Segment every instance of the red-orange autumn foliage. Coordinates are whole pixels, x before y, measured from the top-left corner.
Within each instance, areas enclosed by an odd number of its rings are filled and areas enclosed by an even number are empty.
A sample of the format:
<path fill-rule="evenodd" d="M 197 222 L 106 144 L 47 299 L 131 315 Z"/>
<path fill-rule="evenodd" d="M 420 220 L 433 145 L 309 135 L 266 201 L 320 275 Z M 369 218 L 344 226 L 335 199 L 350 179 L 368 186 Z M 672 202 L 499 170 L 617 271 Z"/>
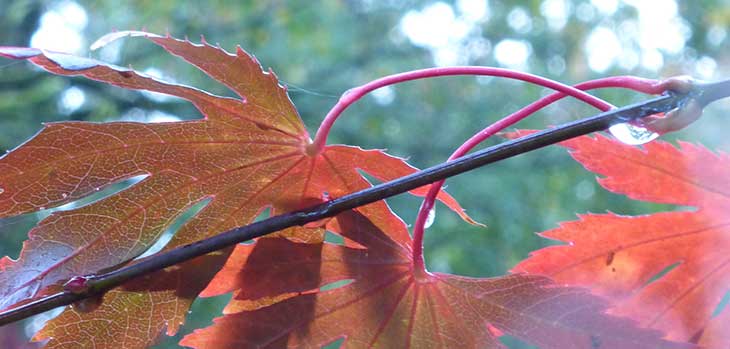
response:
<path fill-rule="evenodd" d="M 187 336 L 180 344 L 201 348 L 263 348 L 298 347 L 317 348 L 342 337 L 346 348 L 495 348 L 503 347 L 489 327 L 545 348 L 674 348 L 683 345 L 656 340 L 657 333 L 636 328 L 629 320 L 603 315 L 606 304 L 580 289 L 561 287 L 543 276 L 515 275 L 485 279 L 471 278 L 414 269 L 410 237 L 404 223 L 391 213 L 384 203 L 377 203 L 337 216 L 327 227 L 347 239 L 345 245 L 325 243 L 297 243 L 281 238 L 262 238 L 254 245 L 238 245 L 226 265 L 203 294 L 216 295 L 235 291 L 234 298 L 226 309 L 227 316 L 214 320 L 214 325 Z M 340 288 L 323 291 L 319 287 L 339 281 L 348 283 Z"/>
<path fill-rule="evenodd" d="M 322 201 L 324 196 L 336 197 L 370 186 L 357 169 L 385 181 L 416 171 L 403 160 L 378 151 L 335 145 L 318 154 L 307 153 L 310 138 L 292 103 L 272 72 L 263 72 L 258 62 L 239 48 L 234 56 L 212 46 L 151 35 L 147 38 L 196 66 L 237 93 L 241 99 L 220 97 L 186 86 L 166 83 L 128 69 L 85 58 L 27 48 L 0 48 L 0 56 L 28 60 L 58 75 L 79 75 L 126 88 L 150 90 L 190 100 L 205 117 L 201 120 L 153 124 L 126 122 L 104 123 L 65 122 L 49 124 L 34 138 L 0 159 L 0 217 L 7 217 L 66 204 L 126 178 L 143 175 L 147 178 L 126 190 L 81 208 L 54 213 L 31 231 L 18 260 L 0 259 L 0 309 L 40 295 L 74 276 L 90 274 L 126 263 L 143 253 L 177 217 L 198 202 L 209 200 L 205 207 L 176 233 L 166 249 L 190 243 L 251 222 L 265 207 L 273 207 L 276 213 Z M 225 261 L 226 253 L 217 253 L 147 277 L 106 294 L 100 310 L 84 314 L 69 308 L 37 334 L 37 339 L 52 338 L 48 347 L 62 347 L 71 333 L 76 346 L 111 344 L 141 347 L 152 344 L 162 329 L 171 335 L 176 333 L 195 297 Z M 441 199 L 468 220 L 456 202 L 446 194 Z M 128 319 L 152 325 L 140 327 L 126 325 Z M 413 193 L 424 195 L 423 189 Z"/>
<path fill-rule="evenodd" d="M 671 339 L 683 341 L 693 340 L 711 344 L 710 348 L 725 348 L 730 346 L 728 308 L 716 315 L 722 299 L 730 292 L 730 158 L 727 153 L 714 153 L 701 146 L 679 141 L 678 148 L 664 141 L 655 141 L 639 147 L 628 146 L 612 139 L 599 135 L 595 137 L 581 137 L 562 143 L 576 160 L 600 176 L 599 183 L 609 191 L 634 199 L 683 206 L 674 211 L 641 216 L 622 216 L 611 213 L 581 215 L 577 221 L 562 223 L 559 228 L 542 233 L 544 237 L 565 242 L 570 245 L 550 247 L 532 253 L 531 257 L 515 267 L 514 271 L 547 275 L 559 282 L 587 287 L 596 293 L 614 300 L 616 305 L 611 312 L 636 319 L 644 326 L 664 330 Z"/>
<path fill-rule="evenodd" d="M 199 120 L 154 124 L 119 122 L 101 124 L 77 122 L 50 123 L 32 139 L 0 159 L 0 218 L 65 205 L 125 179 L 141 176 L 145 179 L 118 193 L 84 206 L 53 213 L 31 231 L 18 260 L 0 259 L 0 310 L 55 291 L 72 276 L 92 274 L 129 264 L 153 245 L 172 222 L 194 205 L 203 202 L 204 208 L 181 227 L 164 249 L 172 249 L 247 224 L 269 207 L 274 214 L 297 209 L 371 186 L 358 170 L 382 180 L 390 180 L 417 171 L 403 160 L 378 151 L 334 144 L 319 152 L 311 147 L 310 137 L 289 98 L 272 72 L 263 72 L 258 62 L 238 47 L 234 55 L 212 46 L 136 32 L 194 65 L 235 92 L 239 98 L 220 97 L 187 86 L 167 83 L 128 69 L 70 55 L 26 48 L 0 47 L 0 55 L 15 59 L 26 59 L 58 75 L 78 75 L 126 88 L 166 93 L 192 102 L 205 118 Z M 47 341 L 48 348 L 143 348 L 155 343 L 160 333 L 176 334 L 193 300 L 205 289 L 205 295 L 236 293 L 224 316 L 212 326 L 187 336 L 181 344 L 199 347 L 317 347 L 343 337 L 345 347 L 500 347 L 499 334 L 506 333 L 545 348 L 689 348 L 693 345 L 666 341 L 660 331 L 642 328 L 629 318 L 606 314 L 608 302 L 582 289 L 560 285 L 543 276 L 518 274 L 484 280 L 429 272 L 415 267 L 411 239 L 404 224 L 382 201 L 341 214 L 314 227 L 294 227 L 250 245 L 240 245 L 183 263 L 135 280 L 104 294 L 100 307 L 86 313 L 71 307 L 49 322 L 34 338 Z M 444 193 L 438 198 L 466 220 L 471 221 L 454 199 Z M 323 243 L 325 229 L 344 236 L 345 245 Z M 328 291 L 319 288 L 337 281 L 348 284 Z M 672 339 L 689 340 L 675 333 L 675 327 L 660 327 L 672 333 Z M 707 333 L 722 333 L 716 324 L 709 325 Z M 645 328 L 656 325 L 638 316 Z M 722 337 L 703 337 L 704 344 Z M 618 250 L 610 258 L 623 261 Z M 625 283 L 626 290 L 636 289 L 636 284 Z M 424 195 L 423 187 L 411 193 Z"/>

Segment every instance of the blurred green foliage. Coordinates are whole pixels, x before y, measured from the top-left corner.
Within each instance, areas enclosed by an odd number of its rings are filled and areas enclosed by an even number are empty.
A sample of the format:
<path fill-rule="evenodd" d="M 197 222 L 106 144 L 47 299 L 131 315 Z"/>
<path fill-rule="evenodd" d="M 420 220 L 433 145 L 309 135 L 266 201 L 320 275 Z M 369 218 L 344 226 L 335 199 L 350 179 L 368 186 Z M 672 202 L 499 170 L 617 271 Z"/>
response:
<path fill-rule="evenodd" d="M 55 1 L 0 0 L 0 45 L 28 46 L 39 32 L 70 18 L 52 15 L 69 7 L 82 9 L 87 21 L 72 28 L 83 48 L 111 30 L 140 29 L 198 40 L 200 34 L 230 51 L 238 44 L 276 72 L 282 83 L 289 86 L 290 94 L 311 134 L 341 93 L 352 87 L 387 74 L 431 66 L 439 62 L 496 66 L 504 65 L 497 52 L 503 40 L 512 40 L 528 50 L 521 69 L 570 83 L 608 75 L 633 74 L 655 79 L 684 73 L 710 79 L 727 76 L 730 53 L 725 36 L 730 19 L 730 0 L 681 0 L 653 1 L 648 11 L 640 1 L 583 1 L 573 0 L 489 1 L 484 16 L 474 19 L 469 6 L 481 1 L 446 1 L 442 3 L 400 0 L 246 1 L 175 2 L 171 1 Z M 468 226 L 439 206 L 436 221 L 426 234 L 426 258 L 429 269 L 471 276 L 500 276 L 531 251 L 551 243 L 532 234 L 555 227 L 558 222 L 575 218 L 575 213 L 611 211 L 624 214 L 636 214 L 676 208 L 631 201 L 604 191 L 595 182 L 593 176 L 571 160 L 564 150 L 553 147 L 468 173 L 448 181 L 448 189 L 486 228 Z M 465 139 L 490 123 L 547 93 L 542 89 L 515 82 L 471 77 L 453 77 L 406 83 L 364 99 L 342 116 L 333 129 L 329 142 L 388 149 L 391 154 L 408 157 L 415 166 L 426 167 L 441 162 Z M 0 60 L 0 149 L 12 149 L 39 130 L 42 122 L 66 120 L 106 121 L 123 119 L 143 121 L 170 115 L 185 119 L 201 117 L 189 103 L 125 90 L 77 78 L 58 78 L 24 63 Z M 82 48 L 78 53 L 126 65 L 219 94 L 232 94 L 192 67 L 141 39 L 127 39 L 94 53 Z M 730 105 L 722 102 L 711 107 L 699 123 L 673 137 L 706 144 L 719 149 L 730 149 L 720 116 Z M 425 38 L 465 26 L 441 45 L 420 43 L 405 25 L 407 17 L 416 18 L 434 8 L 451 9 L 450 26 L 426 26 Z M 27 231 L 43 214 L 0 220 L 0 253 L 16 257 Z M 519 125 L 525 128 L 539 128 L 589 115 L 594 111 L 573 101 L 563 101 Z M 218 314 L 226 299 L 198 301 L 182 334 L 206 325 Z M 646 36 L 640 30 L 650 20 L 671 20 L 670 28 L 681 34 L 679 49 L 662 48 L 662 36 Z M 590 44 L 601 27 L 615 33 L 620 52 L 592 50 Z M 406 195 L 388 200 L 406 222 L 412 222 L 420 202 Z M 602 91 L 597 94 L 620 106 L 645 97 L 623 91 Z M 596 72 L 590 61 L 616 55 L 608 66 Z M 71 90 L 84 96 L 81 104 L 66 100 Z M 159 347 L 176 347 L 176 338 L 164 340 Z M 28 333 L 38 325 L 29 322 Z"/>

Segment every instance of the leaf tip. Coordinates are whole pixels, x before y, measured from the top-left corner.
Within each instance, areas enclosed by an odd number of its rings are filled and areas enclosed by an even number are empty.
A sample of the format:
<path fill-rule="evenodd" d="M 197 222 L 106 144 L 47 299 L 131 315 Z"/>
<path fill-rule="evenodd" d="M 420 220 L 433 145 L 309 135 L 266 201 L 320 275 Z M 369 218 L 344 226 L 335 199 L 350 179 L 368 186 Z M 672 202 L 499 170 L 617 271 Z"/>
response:
<path fill-rule="evenodd" d="M 15 47 L 5 46 L 0 46 L 0 56 L 1 56 L 13 59 L 25 59 L 33 57 L 41 54 L 42 52 L 40 49 L 34 48 Z"/>
<path fill-rule="evenodd" d="M 251 60 L 258 64 L 258 60 L 252 55 L 249 55 L 240 45 L 236 45 L 235 54 L 239 57 L 250 57 Z"/>
<path fill-rule="evenodd" d="M 98 39 L 90 46 L 90 50 L 94 51 L 103 47 L 119 39 L 126 37 L 137 37 L 141 36 L 150 38 L 155 37 L 159 38 L 161 36 L 147 32 L 143 30 L 139 31 L 132 30 L 126 31 L 114 31 L 103 36 Z"/>

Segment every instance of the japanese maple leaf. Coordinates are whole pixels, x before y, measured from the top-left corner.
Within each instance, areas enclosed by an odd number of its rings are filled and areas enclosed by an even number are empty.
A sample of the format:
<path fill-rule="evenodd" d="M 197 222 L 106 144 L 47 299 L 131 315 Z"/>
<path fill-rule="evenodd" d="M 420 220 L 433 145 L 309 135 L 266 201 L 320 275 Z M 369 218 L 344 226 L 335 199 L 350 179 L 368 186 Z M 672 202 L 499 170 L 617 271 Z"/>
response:
<path fill-rule="evenodd" d="M 708 326 L 713 328 L 708 334 L 720 335 L 724 327 L 724 347 L 730 345 L 726 334 L 730 328 L 730 321 L 709 323 L 718 305 L 730 289 L 730 156 L 723 153 L 716 154 L 701 146 L 681 142 L 678 147 L 657 140 L 638 149 L 600 135 L 593 138 L 583 137 L 562 143 L 571 150 L 571 155 L 589 170 L 603 176 L 597 180 L 605 188 L 612 192 L 625 195 L 633 199 L 695 208 L 640 216 L 622 216 L 610 213 L 581 215 L 578 221 L 562 223 L 559 228 L 542 233 L 544 237 L 565 242 L 570 245 L 549 247 L 533 253 L 530 258 L 517 265 L 514 270 L 547 275 L 559 282 L 590 287 L 595 293 L 609 297 L 619 304 L 612 312 L 637 319 L 641 325 L 664 330 L 672 340 L 698 340 Z M 717 343 L 718 338 L 703 338 L 703 342 Z M 727 319 L 727 308 L 721 316 Z"/>
<path fill-rule="evenodd" d="M 694 340 L 696 340 L 701 347 L 708 348 L 726 348 L 730 347 L 730 334 L 727 327 L 730 322 L 730 311 L 725 310 L 716 316 L 713 317 L 707 324 Z"/>
<path fill-rule="evenodd" d="M 411 239 L 404 224 L 381 202 L 341 214 L 331 221 L 328 228 L 346 238 L 346 245 L 297 243 L 283 238 L 260 238 L 255 245 L 264 245 L 269 254 L 258 253 L 254 245 L 238 245 L 229 260 L 203 294 L 209 296 L 235 291 L 234 298 L 225 311 L 227 315 L 214 320 L 214 325 L 194 332 L 183 339 L 180 344 L 197 348 L 318 348 L 343 337 L 346 348 L 428 348 L 437 347 L 460 348 L 493 348 L 502 347 L 494 332 L 507 333 L 544 348 L 678 348 L 687 346 L 662 340 L 658 332 L 635 328 L 632 321 L 603 314 L 606 303 L 582 289 L 562 287 L 541 276 L 519 275 L 482 279 L 414 270 Z M 348 283 L 341 287 L 324 291 L 318 288 L 338 281 Z"/>
<path fill-rule="evenodd" d="M 83 207 L 52 214 L 31 231 L 18 260 L 0 259 L 0 309 L 36 296 L 74 276 L 89 274 L 125 264 L 148 249 L 171 222 L 196 203 L 207 201 L 205 207 L 176 233 L 166 249 L 184 245 L 251 222 L 266 207 L 274 207 L 278 212 L 335 197 L 367 187 L 358 169 L 384 181 L 415 172 L 405 161 L 379 151 L 339 145 L 329 146 L 317 154 L 310 149 L 310 138 L 286 92 L 272 72 L 263 72 L 258 62 L 238 47 L 234 55 L 212 46 L 144 33 L 122 33 L 111 36 L 141 35 L 187 61 L 234 91 L 240 98 L 219 97 L 191 87 L 163 82 L 132 70 L 85 58 L 30 48 L 0 47 L 0 55 L 15 59 L 25 59 L 58 75 L 78 75 L 125 88 L 155 91 L 191 101 L 205 117 L 200 120 L 153 124 L 126 122 L 103 123 L 65 122 L 48 124 L 33 138 L 0 159 L 0 218 L 67 204 L 121 180 L 143 175 L 145 179 L 123 191 Z M 72 309 L 47 326 L 38 339 L 52 337 L 49 347 L 80 346 L 129 340 L 129 347 L 146 347 L 166 327 L 168 335 L 176 332 L 194 298 L 222 264 L 228 253 L 217 253 L 166 270 L 106 294 L 101 309 L 85 314 Z M 465 213 L 451 197 L 440 198 L 467 220 Z M 104 326 L 104 331 L 85 331 L 81 326 Z M 106 326 L 110 322 L 130 325 Z"/>

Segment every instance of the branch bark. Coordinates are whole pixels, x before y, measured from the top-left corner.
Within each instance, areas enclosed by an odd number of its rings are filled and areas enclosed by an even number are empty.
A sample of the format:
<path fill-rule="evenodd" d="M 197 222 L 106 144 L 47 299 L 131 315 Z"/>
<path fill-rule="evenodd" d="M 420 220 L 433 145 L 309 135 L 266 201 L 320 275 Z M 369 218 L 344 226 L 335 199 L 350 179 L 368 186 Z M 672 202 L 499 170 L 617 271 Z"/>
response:
<path fill-rule="evenodd" d="M 280 215 L 245 226 L 226 231 L 216 236 L 155 255 L 130 265 L 103 274 L 74 277 L 67 285 L 64 291 L 12 308 L 0 313 L 0 326 L 24 319 L 58 307 L 68 305 L 88 298 L 99 297 L 105 292 L 130 280 L 232 245 L 266 235 L 286 228 L 320 220 L 357 207 L 374 202 L 492 163 L 572 138 L 605 129 L 614 124 L 636 120 L 657 113 L 670 111 L 683 105 L 693 98 L 707 95 L 705 89 L 699 88 L 688 93 L 680 94 L 670 93 L 639 103 L 616 109 L 539 132 L 517 139 L 508 141 L 410 175 L 326 202 L 309 208 Z M 730 89 L 725 89 L 718 98 L 730 95 Z"/>

